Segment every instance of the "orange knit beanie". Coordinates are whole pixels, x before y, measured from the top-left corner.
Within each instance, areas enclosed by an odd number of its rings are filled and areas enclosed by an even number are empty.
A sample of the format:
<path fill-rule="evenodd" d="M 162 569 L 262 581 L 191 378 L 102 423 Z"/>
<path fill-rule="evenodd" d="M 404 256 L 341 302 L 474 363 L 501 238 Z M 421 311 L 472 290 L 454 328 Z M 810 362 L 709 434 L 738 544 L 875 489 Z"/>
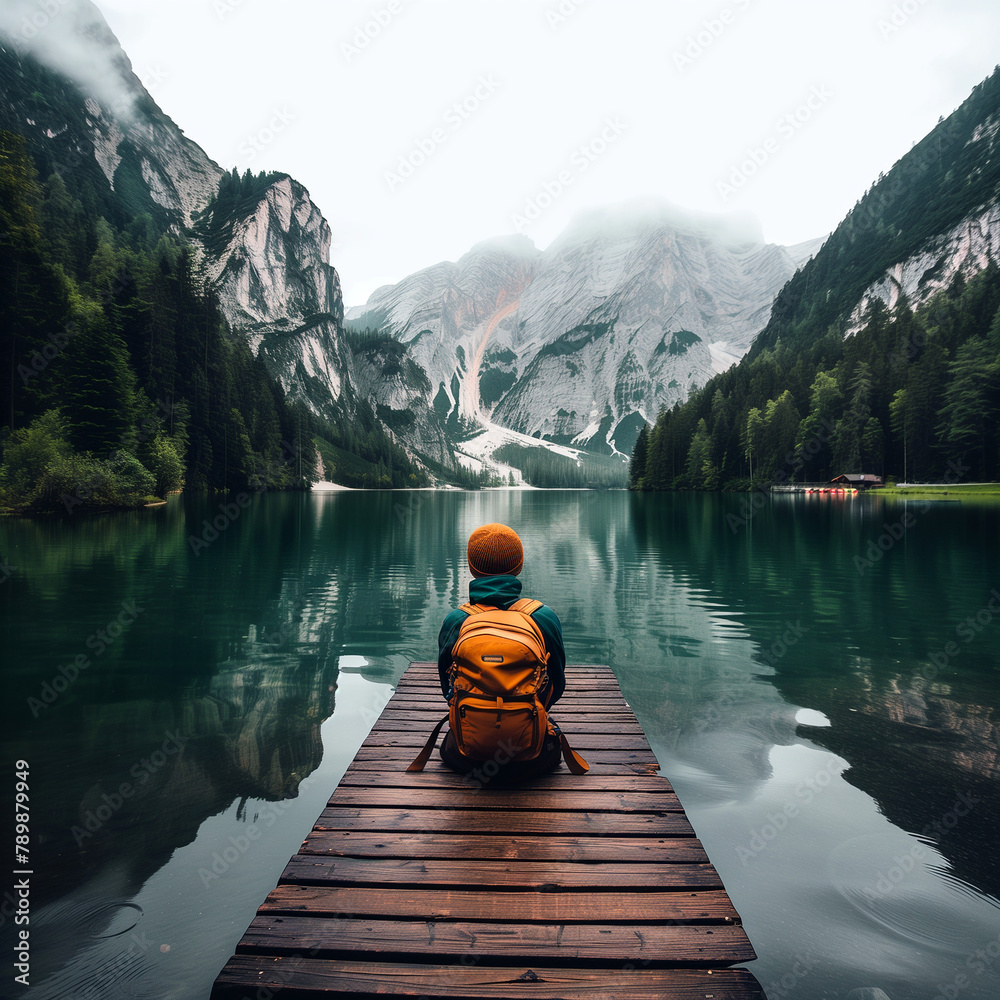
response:
<path fill-rule="evenodd" d="M 473 575 L 477 577 L 493 575 L 519 575 L 523 565 L 523 547 L 519 536 L 509 527 L 500 523 L 490 523 L 475 529 L 469 537 L 467 552 L 468 563 Z"/>

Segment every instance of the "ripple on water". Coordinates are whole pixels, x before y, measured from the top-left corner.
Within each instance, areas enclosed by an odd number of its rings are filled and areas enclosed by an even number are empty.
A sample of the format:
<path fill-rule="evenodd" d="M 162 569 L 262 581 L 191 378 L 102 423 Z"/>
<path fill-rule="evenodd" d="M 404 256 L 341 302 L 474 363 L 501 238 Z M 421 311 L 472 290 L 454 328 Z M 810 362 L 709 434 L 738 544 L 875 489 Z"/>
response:
<path fill-rule="evenodd" d="M 97 907 L 89 912 L 85 918 L 95 939 L 108 939 L 120 936 L 132 930 L 143 916 L 143 910 L 139 905 L 131 902 L 114 901 Z"/>
<path fill-rule="evenodd" d="M 988 906 L 981 896 L 945 870 L 947 863 L 932 845 L 913 838 L 909 847 L 903 846 L 893 850 L 884 837 L 873 834 L 854 838 L 841 844 L 831 852 L 828 862 L 832 884 L 852 906 L 888 932 L 924 949 L 965 955 L 970 943 L 982 936 L 984 924 L 980 908 L 970 909 L 968 896 L 972 894 Z"/>
<path fill-rule="evenodd" d="M 49 931 L 59 930 L 61 942 L 69 943 L 74 959 L 31 987 L 33 1000 L 77 1000 L 82 996 L 100 997 L 104 1000 L 164 1000 L 164 983 L 157 981 L 147 947 L 132 933 L 144 916 L 142 907 L 130 901 L 115 900 L 95 905 L 76 903 L 56 905 L 47 909 L 39 925 Z"/>

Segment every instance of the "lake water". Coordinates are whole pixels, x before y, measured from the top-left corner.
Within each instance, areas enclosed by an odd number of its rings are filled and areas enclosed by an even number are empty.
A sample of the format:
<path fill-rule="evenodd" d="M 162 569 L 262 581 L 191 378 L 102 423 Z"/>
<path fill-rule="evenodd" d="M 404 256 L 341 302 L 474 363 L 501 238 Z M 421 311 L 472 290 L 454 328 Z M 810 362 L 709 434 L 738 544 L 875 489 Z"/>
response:
<path fill-rule="evenodd" d="M 760 958 L 750 966 L 772 1000 L 841 998 L 856 987 L 879 986 L 894 1000 L 993 1000 L 1000 995 L 1000 743 L 1000 507 L 865 498 L 776 497 L 754 510 L 743 496 L 493 491 L 258 496 L 247 502 L 175 497 L 166 508 L 111 516 L 0 521 L 0 621 L 5 679 L 4 800 L 9 801 L 18 759 L 29 765 L 31 817 L 31 987 L 26 992 L 11 981 L 11 875 L 0 908 L 5 960 L 0 993 L 35 998 L 207 998 L 212 982 L 313 822 L 411 659 L 434 659 L 439 622 L 467 593 L 464 541 L 477 524 L 498 519 L 515 526 L 525 543 L 524 594 L 544 599 L 562 617 L 569 662 L 610 664 L 727 887 Z"/>

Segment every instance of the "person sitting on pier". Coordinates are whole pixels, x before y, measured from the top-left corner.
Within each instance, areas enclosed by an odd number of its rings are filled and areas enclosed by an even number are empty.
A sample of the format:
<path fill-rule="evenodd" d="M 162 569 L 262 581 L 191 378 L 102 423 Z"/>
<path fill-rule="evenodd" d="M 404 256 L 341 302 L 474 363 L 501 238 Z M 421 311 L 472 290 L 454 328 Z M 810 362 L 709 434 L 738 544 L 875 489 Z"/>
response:
<path fill-rule="evenodd" d="M 440 631 L 438 665 L 442 692 L 452 708 L 452 725 L 439 751 L 443 760 L 452 770 L 492 780 L 513 780 L 549 771 L 558 766 L 561 748 L 572 770 L 582 774 L 587 764 L 566 745 L 557 727 L 546 718 L 548 709 L 562 696 L 565 686 L 565 653 L 560 621 L 554 610 L 540 602 L 520 599 L 522 584 L 518 577 L 524 562 L 523 544 L 516 532 L 505 524 L 491 523 L 475 528 L 467 542 L 467 560 L 471 575 L 468 604 L 447 614 Z M 512 648 L 509 640 L 501 639 L 495 650 L 493 645 L 511 622 L 525 634 L 525 659 L 511 667 L 499 650 Z M 466 661 L 465 642 L 477 643 L 471 675 L 459 666 Z M 499 626 L 489 615 L 489 611 L 520 612 L 521 620 L 507 616 Z M 544 732 L 528 732 L 536 714 L 546 723 Z M 472 675 L 472 691 L 465 697 L 465 678 Z M 508 737 L 516 725 L 524 726 L 515 740 Z M 500 731 L 503 714 L 506 742 L 493 731 Z M 460 733 L 464 753 L 454 729 L 465 727 L 468 732 Z M 534 698 L 545 710 L 538 713 Z"/>

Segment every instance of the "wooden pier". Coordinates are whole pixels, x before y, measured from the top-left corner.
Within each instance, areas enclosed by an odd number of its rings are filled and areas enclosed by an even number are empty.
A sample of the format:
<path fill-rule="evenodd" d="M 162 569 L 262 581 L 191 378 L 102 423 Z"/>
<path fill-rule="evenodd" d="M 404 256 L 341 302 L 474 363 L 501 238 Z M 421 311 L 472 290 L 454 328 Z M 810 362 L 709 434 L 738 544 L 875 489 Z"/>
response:
<path fill-rule="evenodd" d="M 261 907 L 214 986 L 212 1000 L 255 1000 L 259 997 L 517 998 L 620 1000 L 767 1000 L 751 972 L 729 967 L 756 957 L 736 911 L 665 777 L 609 667 L 570 666 L 565 693 L 552 714 L 592 769 L 582 776 L 560 769 L 516 788 L 490 789 L 445 768 L 436 753 L 421 774 L 404 771 L 445 709 L 434 663 L 412 663 L 310 833 Z"/>

